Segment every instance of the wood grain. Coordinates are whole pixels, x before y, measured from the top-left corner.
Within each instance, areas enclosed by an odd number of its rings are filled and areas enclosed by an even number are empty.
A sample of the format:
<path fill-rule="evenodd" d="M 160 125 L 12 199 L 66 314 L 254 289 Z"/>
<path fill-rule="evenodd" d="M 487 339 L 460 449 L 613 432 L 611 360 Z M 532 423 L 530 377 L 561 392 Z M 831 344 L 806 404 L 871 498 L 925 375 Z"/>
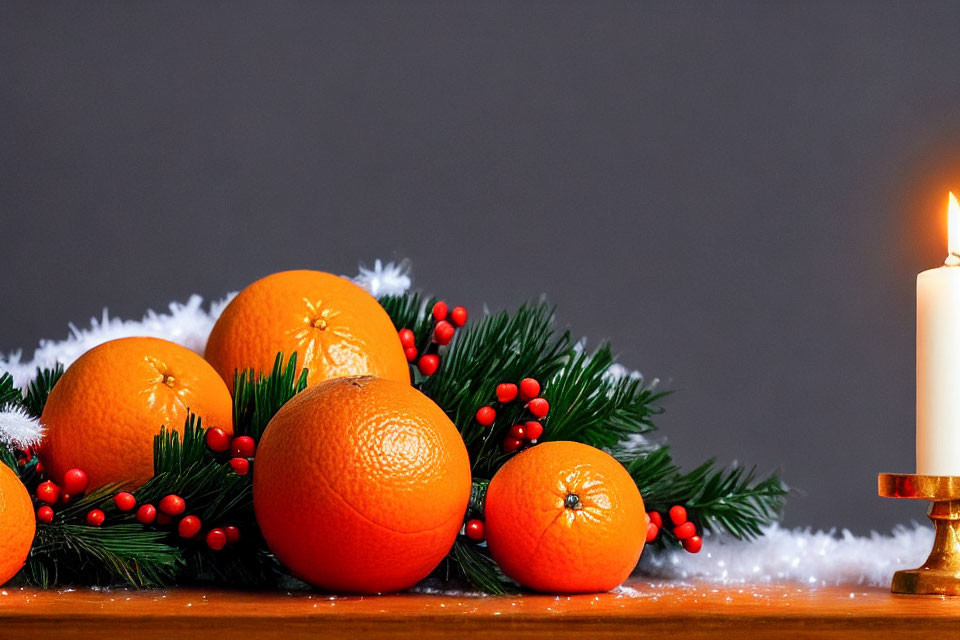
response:
<path fill-rule="evenodd" d="M 685 584 L 633 581 L 617 592 L 593 595 L 555 596 L 529 594 L 513 597 L 458 597 L 418 594 L 375 596 L 337 596 L 307 592 L 259 592 L 183 589 L 155 591 L 47 591 L 8 589 L 0 592 L 0 637 L 59 638 L 123 637 L 154 638 L 273 638 L 307 636 L 330 638 L 391 637 L 427 640 L 438 638 L 551 638 L 637 638 L 652 637 L 686 639 L 747 637 L 753 640 L 768 638 L 938 638 L 960 640 L 960 598 L 897 596 L 878 588 L 807 587 L 794 584 L 722 587 L 710 584 Z"/>

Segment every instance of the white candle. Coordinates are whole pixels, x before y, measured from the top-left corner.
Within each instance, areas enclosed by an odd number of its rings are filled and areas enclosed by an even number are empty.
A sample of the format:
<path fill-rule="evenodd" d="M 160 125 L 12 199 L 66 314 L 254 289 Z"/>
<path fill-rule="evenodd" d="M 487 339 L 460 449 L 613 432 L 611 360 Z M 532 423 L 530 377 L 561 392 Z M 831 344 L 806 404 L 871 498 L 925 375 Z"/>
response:
<path fill-rule="evenodd" d="M 948 257 L 943 266 L 922 272 L 917 277 L 916 393 L 916 453 L 918 474 L 960 476 L 960 206 L 951 192 L 948 201 Z"/>

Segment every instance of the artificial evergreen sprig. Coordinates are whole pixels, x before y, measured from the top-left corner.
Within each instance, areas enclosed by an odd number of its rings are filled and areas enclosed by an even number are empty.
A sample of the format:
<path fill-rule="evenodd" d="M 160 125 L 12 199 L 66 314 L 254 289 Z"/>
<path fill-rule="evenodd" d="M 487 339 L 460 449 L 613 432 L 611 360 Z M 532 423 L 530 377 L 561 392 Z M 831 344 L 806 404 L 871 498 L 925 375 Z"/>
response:
<path fill-rule="evenodd" d="M 735 467 L 730 469 L 718 469 L 712 458 L 686 474 L 674 463 L 668 447 L 661 446 L 639 454 L 634 450 L 614 449 L 613 454 L 623 462 L 641 491 L 647 510 L 666 513 L 672 505 L 684 505 L 690 518 L 702 530 L 729 534 L 741 539 L 749 539 L 762 535 L 762 527 L 779 520 L 789 491 L 776 472 L 758 480 L 756 468 Z M 658 545 L 677 546 L 679 542 L 666 527 L 657 538 Z"/>
<path fill-rule="evenodd" d="M 38 369 L 35 377 L 28 385 L 23 395 L 22 406 L 34 417 L 39 418 L 51 390 L 64 373 L 65 369 L 61 363 L 57 363 L 53 368 Z"/>
<path fill-rule="evenodd" d="M 307 387 L 307 368 L 297 371 L 297 353 L 293 352 L 285 366 L 283 353 L 277 353 L 272 370 L 268 374 L 258 373 L 252 369 L 235 372 L 233 391 L 233 425 L 235 435 L 246 435 L 252 437 L 257 443 L 269 421 L 281 407 L 295 395 Z"/>

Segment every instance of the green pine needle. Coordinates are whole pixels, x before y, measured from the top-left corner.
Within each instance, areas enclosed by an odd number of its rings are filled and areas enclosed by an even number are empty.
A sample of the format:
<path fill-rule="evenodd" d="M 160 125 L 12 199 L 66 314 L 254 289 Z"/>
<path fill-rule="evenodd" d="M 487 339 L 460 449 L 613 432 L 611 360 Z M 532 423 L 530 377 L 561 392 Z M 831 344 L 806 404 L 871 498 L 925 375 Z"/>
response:
<path fill-rule="evenodd" d="M 250 435 L 257 443 L 270 420 L 283 405 L 307 386 L 307 368 L 297 371 L 297 353 L 293 352 L 284 368 L 282 352 L 277 354 L 272 370 L 268 375 L 257 374 L 253 369 L 235 372 L 233 414 L 235 435 Z"/>
<path fill-rule="evenodd" d="M 419 352 L 423 352 L 430 343 L 434 321 L 431 311 L 438 298 L 424 296 L 417 292 L 412 292 L 407 294 L 382 296 L 378 301 L 390 317 L 398 331 L 402 329 L 409 329 L 414 333 L 416 346 Z"/>
<path fill-rule="evenodd" d="M 53 369 L 37 369 L 37 374 L 34 379 L 28 385 L 23 396 L 23 405 L 27 410 L 30 415 L 36 418 L 40 417 L 50 392 L 65 372 L 62 364 L 58 363 Z"/>
<path fill-rule="evenodd" d="M 464 582 L 481 592 L 493 595 L 503 595 L 517 591 L 517 586 L 508 579 L 489 555 L 486 547 L 481 547 L 471 541 L 458 537 L 446 559 L 434 574 L 447 583 L 453 583 Z"/>
<path fill-rule="evenodd" d="M 689 519 L 697 524 L 700 529 L 715 532 L 725 532 L 741 539 L 750 539 L 762 535 L 762 528 L 779 520 L 789 491 L 776 472 L 758 480 L 756 468 L 735 467 L 731 469 L 717 469 L 713 459 L 684 474 L 673 462 L 668 448 L 662 447 L 649 452 L 637 455 L 614 451 L 614 455 L 621 459 L 637 484 L 648 510 L 665 513 L 674 505 L 683 505 L 687 510 Z M 660 544 L 679 544 L 667 527 L 657 539 Z"/>
<path fill-rule="evenodd" d="M 15 387 L 13 377 L 8 373 L 3 373 L 0 377 L 0 408 L 10 405 L 22 406 L 22 395 L 20 389 Z"/>
<path fill-rule="evenodd" d="M 667 392 L 657 392 L 645 385 L 642 378 L 632 377 L 613 378 L 607 375 L 615 360 L 609 346 L 605 344 L 591 354 L 584 351 L 571 353 L 561 370 L 546 383 L 544 392 L 550 404 L 550 412 L 543 422 L 545 428 L 542 440 L 570 440 L 585 443 L 598 448 L 610 448 L 631 434 L 643 434 L 656 429 L 651 419 L 663 411 L 657 403 Z"/>

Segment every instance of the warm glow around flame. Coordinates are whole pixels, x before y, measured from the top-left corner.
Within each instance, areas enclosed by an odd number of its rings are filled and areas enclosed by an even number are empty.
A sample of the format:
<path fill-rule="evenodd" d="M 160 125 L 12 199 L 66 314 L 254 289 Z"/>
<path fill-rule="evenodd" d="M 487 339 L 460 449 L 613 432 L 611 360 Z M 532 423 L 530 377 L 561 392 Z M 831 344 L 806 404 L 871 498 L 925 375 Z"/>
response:
<path fill-rule="evenodd" d="M 950 192 L 948 202 L 948 253 L 951 258 L 960 258 L 960 204 L 953 192 Z"/>

